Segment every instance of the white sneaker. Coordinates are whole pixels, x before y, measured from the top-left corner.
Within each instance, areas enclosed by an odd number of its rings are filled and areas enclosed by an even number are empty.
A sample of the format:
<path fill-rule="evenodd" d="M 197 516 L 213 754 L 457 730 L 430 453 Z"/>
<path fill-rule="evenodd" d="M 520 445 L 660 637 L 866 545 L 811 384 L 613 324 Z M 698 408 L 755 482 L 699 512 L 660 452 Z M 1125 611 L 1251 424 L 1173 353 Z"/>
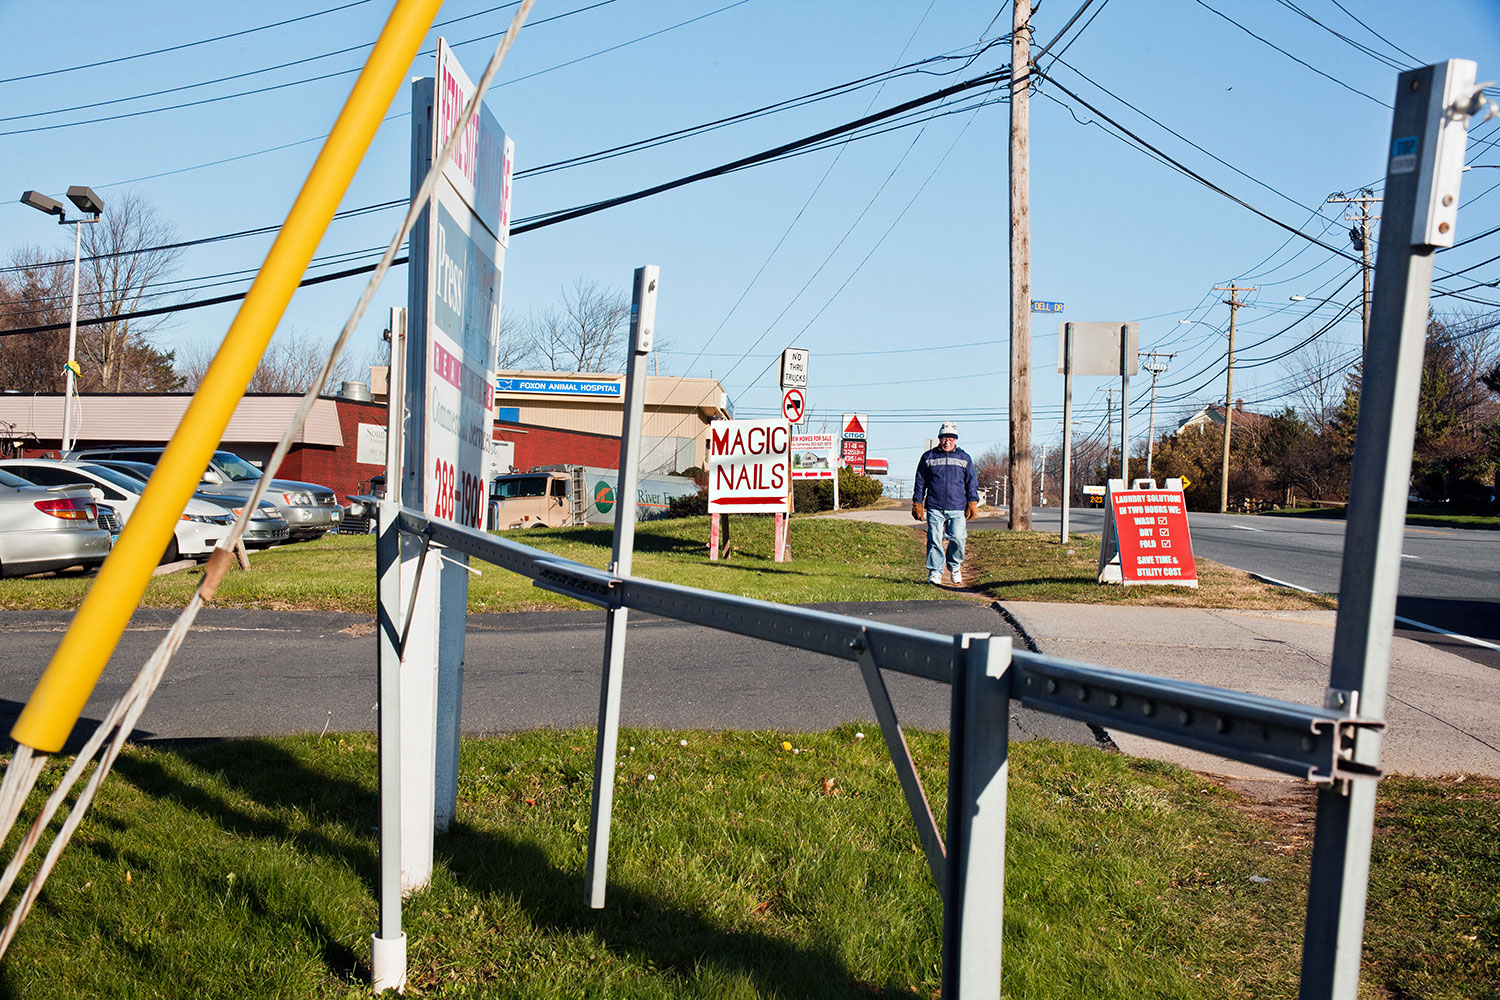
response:
<path fill-rule="evenodd" d="M 960 570 L 954 570 L 951 572 L 952 584 L 955 586 L 961 586 L 963 583 L 963 578 Z"/>
<path fill-rule="evenodd" d="M 942 586 L 942 576 L 941 572 L 934 572 L 929 577 L 929 583 L 933 585 Z"/>

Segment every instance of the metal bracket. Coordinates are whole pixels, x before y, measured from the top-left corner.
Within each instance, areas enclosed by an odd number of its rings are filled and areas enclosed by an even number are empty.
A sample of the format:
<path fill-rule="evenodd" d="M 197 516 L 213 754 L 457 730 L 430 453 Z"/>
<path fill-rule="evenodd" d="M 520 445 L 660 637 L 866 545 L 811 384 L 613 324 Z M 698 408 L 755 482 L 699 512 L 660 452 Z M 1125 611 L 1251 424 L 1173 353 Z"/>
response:
<path fill-rule="evenodd" d="M 608 572 L 596 570 L 570 562 L 556 562 L 545 560 L 538 560 L 535 565 L 536 573 L 533 583 L 535 587 L 609 609 L 616 609 L 622 607 L 622 578 Z"/>
<path fill-rule="evenodd" d="M 1298 777 L 1310 783 L 1325 787 L 1349 778 L 1379 778 L 1380 769 L 1354 761 L 1351 748 L 1359 730 L 1381 730 L 1383 721 L 1358 718 L 1342 710 L 1324 709 L 1196 684 L 1067 661 L 1018 651 L 1014 654 L 1013 695 L 1028 707 L 1202 751 Z"/>
<path fill-rule="evenodd" d="M 400 637 L 396 647 L 398 659 L 404 660 L 406 647 L 410 632 L 413 623 L 416 600 L 423 576 L 423 569 L 428 552 L 432 544 L 432 539 L 430 535 L 425 535 L 422 548 L 413 577 L 411 590 Z"/>
<path fill-rule="evenodd" d="M 875 660 L 867 632 L 861 629 L 861 634 L 849 640 L 848 645 L 858 663 L 910 812 L 925 853 L 931 874 L 940 894 L 946 899 L 947 891 L 946 867 L 947 863 L 946 849 L 910 754 L 878 665 Z"/>

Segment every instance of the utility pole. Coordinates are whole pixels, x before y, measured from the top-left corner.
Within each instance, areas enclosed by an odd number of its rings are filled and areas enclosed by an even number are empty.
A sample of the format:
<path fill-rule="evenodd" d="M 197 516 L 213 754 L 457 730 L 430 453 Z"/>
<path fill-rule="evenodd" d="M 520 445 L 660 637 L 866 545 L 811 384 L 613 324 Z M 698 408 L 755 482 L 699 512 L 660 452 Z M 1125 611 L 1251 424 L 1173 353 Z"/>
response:
<path fill-rule="evenodd" d="M 1221 489 L 1220 512 L 1227 513 L 1228 499 L 1228 485 L 1233 401 L 1232 396 L 1232 385 L 1234 354 L 1234 341 L 1238 308 L 1246 304 L 1235 298 L 1239 292 L 1256 291 L 1255 287 L 1229 286 L 1215 286 L 1215 290 L 1229 291 L 1232 297 L 1224 302 L 1231 307 L 1231 317 L 1229 326 L 1228 339 L 1226 389 L 1221 470 Z"/>
<path fill-rule="evenodd" d="M 1381 217 L 1369 215 L 1370 206 L 1379 203 L 1382 199 L 1374 195 L 1370 188 L 1362 188 L 1356 196 L 1350 197 L 1341 192 L 1329 197 L 1326 202 L 1352 205 L 1358 205 L 1357 214 L 1353 214 L 1356 210 L 1352 208 L 1346 212 L 1346 220 L 1359 222 L 1358 228 L 1351 227 L 1349 234 L 1352 244 L 1362 255 L 1363 288 L 1362 307 L 1362 359 L 1368 348 L 1370 326 L 1372 293 L 1370 248 L 1371 244 L 1371 232 L 1370 223 Z"/>
<path fill-rule="evenodd" d="M 1016 483 L 1008 520 L 1010 530 L 1030 530 L 1032 456 L 1031 452 L 1030 305 L 1029 140 L 1030 34 L 1031 0 L 1015 0 L 1014 7 L 1011 62 L 1009 160 L 1010 211 L 1010 350 L 1009 450 L 1010 478 Z"/>
<path fill-rule="evenodd" d="M 1154 446 L 1154 418 L 1157 377 L 1167 369 L 1169 360 L 1175 356 L 1175 352 L 1170 354 L 1162 355 L 1158 352 L 1153 350 L 1146 360 L 1146 367 L 1152 377 L 1150 411 L 1150 426 L 1148 438 L 1147 478 L 1152 478 L 1152 466 Z"/>
<path fill-rule="evenodd" d="M 1105 439 L 1106 443 L 1106 451 L 1105 474 L 1106 482 L 1110 477 L 1110 469 L 1112 461 L 1113 425 L 1113 394 L 1115 390 L 1112 386 L 1106 388 L 1108 402 Z"/>

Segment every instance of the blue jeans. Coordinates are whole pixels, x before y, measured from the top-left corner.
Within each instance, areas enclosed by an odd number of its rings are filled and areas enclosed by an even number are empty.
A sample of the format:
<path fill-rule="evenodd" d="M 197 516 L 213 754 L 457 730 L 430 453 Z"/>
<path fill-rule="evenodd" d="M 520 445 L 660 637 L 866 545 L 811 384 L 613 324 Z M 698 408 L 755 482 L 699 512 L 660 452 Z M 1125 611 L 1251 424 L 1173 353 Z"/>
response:
<path fill-rule="evenodd" d="M 966 538 L 965 510 L 943 511 L 928 508 L 926 512 L 927 524 L 927 555 L 926 564 L 929 575 L 942 572 L 945 561 L 945 537 L 951 544 L 946 553 L 947 568 L 954 572 L 959 570 L 964 558 Z"/>

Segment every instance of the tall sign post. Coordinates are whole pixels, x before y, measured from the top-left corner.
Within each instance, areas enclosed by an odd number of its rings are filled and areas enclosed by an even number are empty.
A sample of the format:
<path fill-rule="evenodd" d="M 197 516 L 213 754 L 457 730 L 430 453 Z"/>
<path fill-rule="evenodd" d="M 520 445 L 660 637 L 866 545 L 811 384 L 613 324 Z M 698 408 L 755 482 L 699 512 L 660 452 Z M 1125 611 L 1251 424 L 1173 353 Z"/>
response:
<path fill-rule="evenodd" d="M 788 347 L 784 351 L 781 359 L 779 383 L 783 391 L 783 417 L 794 426 L 803 422 L 807 412 L 806 394 L 809 380 L 810 352 L 803 348 Z M 792 487 L 789 480 L 788 485 L 789 500 L 787 514 L 776 516 L 776 529 L 775 560 L 779 562 L 789 557 L 789 541 L 790 515 L 795 503 L 791 495 Z"/>
<path fill-rule="evenodd" d="M 635 270 L 619 464 L 619 501 L 615 505 L 615 526 L 610 573 L 627 578 L 631 572 L 637 504 L 628 501 L 637 495 L 641 449 L 641 433 L 645 391 L 646 361 L 653 344 L 659 267 L 648 265 Z M 605 649 L 601 685 L 589 839 L 586 866 L 586 902 L 592 908 L 601 909 L 605 904 L 610 829 L 628 609 L 621 607 L 606 610 Z"/>
<path fill-rule="evenodd" d="M 377 709 L 379 824 L 378 930 L 372 937 L 372 979 L 376 994 L 388 989 L 404 991 L 406 979 L 406 941 L 401 918 L 401 903 L 404 890 L 402 836 L 404 799 L 402 795 L 401 636 L 405 633 L 404 598 L 400 538 L 397 520 L 402 504 L 403 433 L 408 415 L 403 389 L 406 340 L 406 309 L 392 307 L 389 327 L 391 348 L 387 406 L 386 495 L 377 508 L 377 654 L 378 684 Z"/>
<path fill-rule="evenodd" d="M 1385 200 L 1354 457 L 1327 706 L 1374 721 L 1384 715 L 1407 497 L 1435 251 L 1453 244 L 1469 118 L 1486 100 L 1475 85 L 1476 63 L 1452 60 L 1399 74 L 1384 191 Z M 1301 997 L 1354 997 L 1357 993 L 1377 782 L 1345 780 L 1319 791 L 1302 964 Z M 1379 765 L 1380 732 L 1362 727 L 1352 746 L 1352 763 L 1373 768 Z"/>
<path fill-rule="evenodd" d="M 1065 322 L 1058 325 L 1058 371 L 1064 375 L 1063 465 L 1063 495 L 1061 541 L 1068 541 L 1071 481 L 1072 423 L 1071 417 L 1072 379 L 1075 374 L 1089 375 L 1120 376 L 1128 404 L 1128 378 L 1138 367 L 1139 328 L 1136 322 Z M 1122 420 L 1121 435 L 1122 455 L 1128 442 L 1127 424 Z M 1129 486 L 1126 467 L 1122 458 L 1122 480 Z"/>
<path fill-rule="evenodd" d="M 431 202 L 411 232 L 405 394 L 410 423 L 405 438 L 402 486 L 406 502 L 432 516 L 483 531 L 487 526 L 486 475 L 492 463 L 494 399 L 504 255 L 508 238 L 513 146 L 492 114 L 482 106 L 464 131 L 444 168 Z M 402 659 L 402 878 L 407 889 L 426 886 L 431 874 L 434 829 L 446 829 L 454 814 L 468 582 L 467 557 L 429 553 L 426 559 L 419 539 L 403 539 L 401 580 L 408 593 L 416 587 Z M 444 40 L 438 39 L 435 78 L 414 81 L 411 183 L 414 194 L 456 125 L 475 88 Z"/>

